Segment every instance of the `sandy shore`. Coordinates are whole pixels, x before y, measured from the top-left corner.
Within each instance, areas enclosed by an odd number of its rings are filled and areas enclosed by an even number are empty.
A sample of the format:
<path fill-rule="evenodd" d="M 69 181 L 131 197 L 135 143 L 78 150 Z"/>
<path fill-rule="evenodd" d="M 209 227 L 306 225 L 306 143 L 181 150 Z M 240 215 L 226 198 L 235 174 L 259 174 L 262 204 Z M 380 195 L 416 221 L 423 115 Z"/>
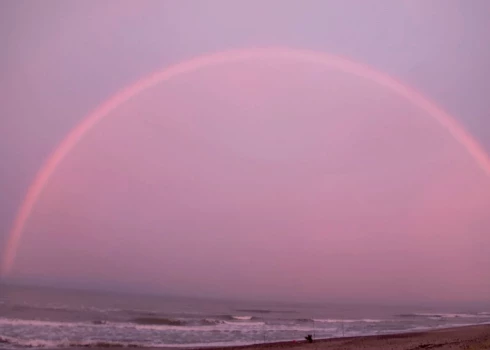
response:
<path fill-rule="evenodd" d="M 240 347 L 216 348 L 211 350 L 280 350 L 284 349 L 291 350 L 309 350 L 332 349 L 392 349 L 396 350 L 407 349 L 436 349 L 440 350 L 449 349 L 466 349 L 470 350 L 483 349 L 490 349 L 490 325 L 480 325 L 478 326 L 473 326 L 436 330 L 424 332 L 400 334 L 377 336 L 338 338 L 318 340 L 311 344 L 304 342 L 287 342 L 256 345 Z"/>

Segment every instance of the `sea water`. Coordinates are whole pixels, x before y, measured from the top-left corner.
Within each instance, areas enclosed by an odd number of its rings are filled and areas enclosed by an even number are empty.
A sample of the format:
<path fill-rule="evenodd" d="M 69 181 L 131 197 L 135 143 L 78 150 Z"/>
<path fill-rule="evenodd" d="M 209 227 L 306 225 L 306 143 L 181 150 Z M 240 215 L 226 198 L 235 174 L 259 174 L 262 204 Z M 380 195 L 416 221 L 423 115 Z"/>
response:
<path fill-rule="evenodd" d="M 258 301 L 217 300 L 207 299 L 66 290 L 50 288 L 9 286 L 0 286 L 0 348 L 44 348 L 92 346 L 174 347 L 204 347 L 254 344 L 266 342 L 301 340 L 310 333 L 316 338 L 323 338 L 408 332 L 465 325 L 490 323 L 490 310 L 476 307 L 450 307 L 374 305 L 327 303 L 289 303 Z"/>

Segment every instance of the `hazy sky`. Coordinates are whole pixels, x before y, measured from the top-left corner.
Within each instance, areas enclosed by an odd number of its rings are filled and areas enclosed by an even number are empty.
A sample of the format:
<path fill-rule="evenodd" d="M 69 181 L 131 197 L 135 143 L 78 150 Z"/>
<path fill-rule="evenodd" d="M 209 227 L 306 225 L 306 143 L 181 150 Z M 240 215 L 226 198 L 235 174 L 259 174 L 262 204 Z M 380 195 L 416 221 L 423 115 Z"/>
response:
<path fill-rule="evenodd" d="M 400 300 L 490 300 L 490 181 L 463 148 L 424 111 L 372 81 L 294 60 L 274 61 L 252 60 L 205 68 L 160 84 L 119 107 L 84 138 L 57 169 L 36 205 L 24 234 L 10 278 L 104 287 L 121 286 L 135 290 L 208 295 L 293 299 Z M 5 1 L 1 3 L 0 34 L 3 49 L 0 57 L 1 97 L 0 248 L 3 252 L 10 227 L 27 188 L 49 153 L 84 116 L 125 86 L 171 64 L 208 53 L 237 48 L 279 46 L 313 50 L 346 57 L 371 66 L 413 87 L 455 117 L 486 150 L 490 152 L 490 68 L 490 46 L 487 42 L 489 2 L 483 1 L 297 1 Z"/>

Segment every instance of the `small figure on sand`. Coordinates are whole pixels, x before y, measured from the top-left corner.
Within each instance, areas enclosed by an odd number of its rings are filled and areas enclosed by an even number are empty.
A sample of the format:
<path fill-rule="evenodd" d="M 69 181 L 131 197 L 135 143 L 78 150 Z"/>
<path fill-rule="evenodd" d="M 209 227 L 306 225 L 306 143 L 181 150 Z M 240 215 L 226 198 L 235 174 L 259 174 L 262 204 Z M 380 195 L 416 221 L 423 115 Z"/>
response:
<path fill-rule="evenodd" d="M 308 334 L 305 338 L 308 343 L 312 343 L 313 341 L 312 335 L 310 334 Z"/>

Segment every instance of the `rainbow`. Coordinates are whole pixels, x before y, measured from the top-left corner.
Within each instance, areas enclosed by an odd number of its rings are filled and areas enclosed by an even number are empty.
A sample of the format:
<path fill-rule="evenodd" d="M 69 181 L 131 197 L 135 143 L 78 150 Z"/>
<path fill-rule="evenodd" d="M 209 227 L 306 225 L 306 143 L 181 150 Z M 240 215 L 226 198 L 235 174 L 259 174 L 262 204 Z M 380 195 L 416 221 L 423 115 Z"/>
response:
<path fill-rule="evenodd" d="M 12 268 L 25 225 L 42 191 L 57 167 L 84 136 L 88 132 L 100 121 L 125 102 L 157 84 L 186 73 L 190 73 L 206 67 L 215 66 L 228 63 L 251 60 L 262 60 L 271 61 L 283 59 L 321 65 L 368 79 L 387 88 L 408 100 L 437 121 L 441 127 L 451 134 L 458 143 L 466 149 L 469 154 L 486 174 L 490 177 L 490 158 L 483 149 L 464 129 L 457 121 L 419 93 L 389 76 L 364 65 L 337 56 L 304 50 L 281 48 L 257 48 L 226 51 L 202 56 L 171 66 L 148 77 L 126 88 L 104 103 L 75 126 L 50 156 L 37 174 L 34 180 L 30 186 L 18 212 L 9 234 L 1 265 L 0 276 L 5 276 L 9 274 Z"/>

